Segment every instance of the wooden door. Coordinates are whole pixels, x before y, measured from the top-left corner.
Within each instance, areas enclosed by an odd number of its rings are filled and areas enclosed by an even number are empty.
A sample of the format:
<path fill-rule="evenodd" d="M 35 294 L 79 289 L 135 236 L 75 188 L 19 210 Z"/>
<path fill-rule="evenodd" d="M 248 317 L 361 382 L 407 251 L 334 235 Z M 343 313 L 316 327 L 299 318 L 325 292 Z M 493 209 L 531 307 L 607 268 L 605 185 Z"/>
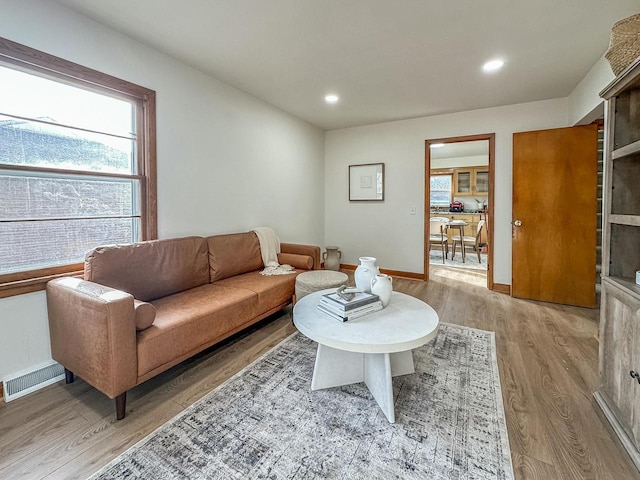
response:
<path fill-rule="evenodd" d="M 513 138 L 513 197 L 512 220 L 512 295 L 516 297 L 564 304 L 595 307 L 596 250 L 597 126 L 586 126 L 516 133 Z"/>

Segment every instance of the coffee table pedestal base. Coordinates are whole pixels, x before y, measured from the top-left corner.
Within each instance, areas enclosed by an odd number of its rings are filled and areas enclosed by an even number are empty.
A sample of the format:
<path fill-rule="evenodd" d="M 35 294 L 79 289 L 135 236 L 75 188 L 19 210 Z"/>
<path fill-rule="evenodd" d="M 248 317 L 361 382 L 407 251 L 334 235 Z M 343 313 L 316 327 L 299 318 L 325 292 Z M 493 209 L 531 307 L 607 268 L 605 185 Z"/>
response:
<path fill-rule="evenodd" d="M 316 390 L 364 382 L 391 424 L 395 422 L 394 404 L 392 382 L 392 377 L 414 373 L 415 369 L 411 350 L 394 353 L 362 353 L 345 351 L 318 344 L 316 359 L 311 389 Z"/>

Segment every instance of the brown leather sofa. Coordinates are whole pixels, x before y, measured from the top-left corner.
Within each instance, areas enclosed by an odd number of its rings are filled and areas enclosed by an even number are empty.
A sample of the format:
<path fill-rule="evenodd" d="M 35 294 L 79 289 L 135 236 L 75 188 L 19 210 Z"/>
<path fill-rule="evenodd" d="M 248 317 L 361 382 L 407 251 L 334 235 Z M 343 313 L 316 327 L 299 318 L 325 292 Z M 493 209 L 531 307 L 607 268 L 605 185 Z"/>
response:
<path fill-rule="evenodd" d="M 77 375 L 116 401 L 117 420 L 125 417 L 126 391 L 233 334 L 280 310 L 291 303 L 294 294 L 295 278 L 301 271 L 320 268 L 320 248 L 315 246 L 282 243 L 279 261 L 296 267 L 296 274 L 265 276 L 258 274 L 263 266 L 258 239 L 254 232 L 206 237 L 189 237 L 96 248 L 86 256 L 84 279 L 64 278 L 53 280 L 47 284 L 47 299 L 52 355 L 65 369 L 67 384 Z"/>

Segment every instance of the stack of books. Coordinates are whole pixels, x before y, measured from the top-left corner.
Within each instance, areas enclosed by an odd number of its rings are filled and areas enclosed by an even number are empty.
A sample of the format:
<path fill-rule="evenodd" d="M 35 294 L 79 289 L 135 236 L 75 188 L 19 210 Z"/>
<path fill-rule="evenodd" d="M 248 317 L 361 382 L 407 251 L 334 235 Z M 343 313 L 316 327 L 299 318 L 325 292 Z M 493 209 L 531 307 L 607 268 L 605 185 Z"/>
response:
<path fill-rule="evenodd" d="M 323 294 L 317 308 L 329 316 L 343 322 L 357 318 L 382 309 L 382 303 L 377 295 L 364 292 L 358 292 L 352 299 L 348 301 L 341 297 L 337 293 Z"/>

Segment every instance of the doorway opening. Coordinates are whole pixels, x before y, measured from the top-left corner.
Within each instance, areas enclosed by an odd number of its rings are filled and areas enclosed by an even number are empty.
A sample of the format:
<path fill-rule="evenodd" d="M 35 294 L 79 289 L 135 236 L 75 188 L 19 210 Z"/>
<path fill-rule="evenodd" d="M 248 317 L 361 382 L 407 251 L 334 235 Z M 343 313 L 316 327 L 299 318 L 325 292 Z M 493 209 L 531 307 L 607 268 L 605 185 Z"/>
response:
<path fill-rule="evenodd" d="M 493 246 L 494 176 L 495 134 L 485 134 L 425 140 L 425 172 L 424 279 L 428 282 L 430 265 L 437 266 L 439 272 L 455 274 L 456 270 L 472 273 L 475 278 L 486 277 L 486 286 L 493 290 Z"/>

